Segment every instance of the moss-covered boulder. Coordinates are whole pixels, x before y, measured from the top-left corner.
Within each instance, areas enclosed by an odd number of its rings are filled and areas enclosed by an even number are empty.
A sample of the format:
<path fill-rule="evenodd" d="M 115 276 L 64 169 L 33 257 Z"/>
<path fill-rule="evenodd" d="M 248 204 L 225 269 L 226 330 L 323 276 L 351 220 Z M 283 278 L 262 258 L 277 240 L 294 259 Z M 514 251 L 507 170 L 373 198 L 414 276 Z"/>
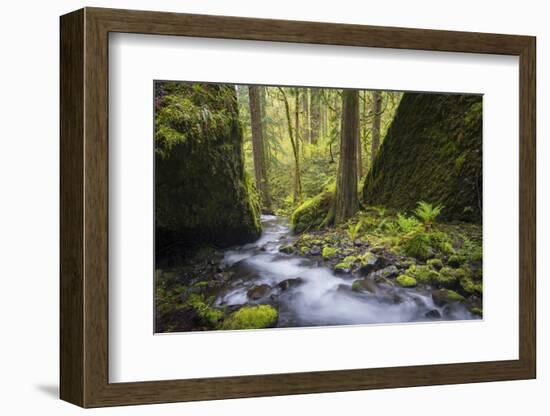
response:
<path fill-rule="evenodd" d="M 299 233 L 309 230 L 319 229 L 323 224 L 332 206 L 332 202 L 334 198 L 335 186 L 330 186 L 322 192 L 314 197 L 307 200 L 300 205 L 291 215 L 291 223 L 294 232 Z"/>
<path fill-rule="evenodd" d="M 221 329 L 231 330 L 244 329 L 255 329 L 271 327 L 275 326 L 278 318 L 278 313 L 276 309 L 269 305 L 259 305 L 257 306 L 245 306 L 230 315 L 226 318 L 221 326 Z"/>
<path fill-rule="evenodd" d="M 371 170 L 366 178 L 363 193 L 363 201 L 369 205 L 379 205 L 408 210 L 413 210 L 418 202 L 422 200 L 444 206 L 440 218 L 444 220 L 460 220 L 480 223 L 482 210 L 482 97 L 474 95 L 405 93 Z"/>
<path fill-rule="evenodd" d="M 261 230 L 259 219 L 259 200 L 251 182 L 245 173 L 242 147 L 243 138 L 238 116 L 235 89 L 230 86 L 160 82 L 155 84 L 155 204 L 156 246 L 157 250 L 176 245 L 193 246 L 206 243 L 221 247 L 252 241 L 260 236 Z"/>

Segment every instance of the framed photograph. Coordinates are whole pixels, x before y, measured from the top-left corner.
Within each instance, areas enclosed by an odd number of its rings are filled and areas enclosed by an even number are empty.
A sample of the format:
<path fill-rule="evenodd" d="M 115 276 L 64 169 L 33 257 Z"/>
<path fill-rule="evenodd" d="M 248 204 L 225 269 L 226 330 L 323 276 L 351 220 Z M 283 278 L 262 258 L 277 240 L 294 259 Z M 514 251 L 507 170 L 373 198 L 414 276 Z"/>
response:
<path fill-rule="evenodd" d="M 61 369 L 60 398 L 83 407 L 95 407 L 536 378 L 535 199 L 535 37 L 91 8 L 84 8 L 61 17 Z"/>

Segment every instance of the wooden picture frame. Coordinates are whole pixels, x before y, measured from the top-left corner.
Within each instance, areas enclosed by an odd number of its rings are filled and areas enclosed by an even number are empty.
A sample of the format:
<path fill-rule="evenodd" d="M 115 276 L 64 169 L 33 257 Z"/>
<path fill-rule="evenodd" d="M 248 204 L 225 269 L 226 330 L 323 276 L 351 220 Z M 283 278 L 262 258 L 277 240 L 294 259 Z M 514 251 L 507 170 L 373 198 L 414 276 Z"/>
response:
<path fill-rule="evenodd" d="M 536 114 L 535 64 L 536 42 L 534 37 L 522 36 L 335 24 L 93 8 L 86 8 L 62 16 L 60 21 L 61 39 L 60 49 L 61 79 L 60 105 L 61 155 L 60 332 L 60 395 L 62 399 L 83 407 L 93 407 L 327 392 L 536 378 L 536 291 L 535 287 L 536 211 L 535 142 Z M 519 110 L 520 117 L 519 146 L 520 163 L 519 212 L 520 258 L 519 279 L 519 359 L 515 360 L 348 370 L 124 383 L 109 383 L 108 374 L 108 49 L 108 35 L 113 32 L 338 45 L 508 55 L 519 56 L 520 75 Z"/>

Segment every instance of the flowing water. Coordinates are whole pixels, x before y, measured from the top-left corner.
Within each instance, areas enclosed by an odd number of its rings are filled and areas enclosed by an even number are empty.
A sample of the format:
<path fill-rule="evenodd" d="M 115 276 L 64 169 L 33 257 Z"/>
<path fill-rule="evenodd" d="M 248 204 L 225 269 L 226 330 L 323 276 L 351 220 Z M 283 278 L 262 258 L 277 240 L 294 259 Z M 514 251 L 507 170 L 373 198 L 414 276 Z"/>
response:
<path fill-rule="evenodd" d="M 336 274 L 330 269 L 323 266 L 320 259 L 300 257 L 279 252 L 280 245 L 289 243 L 294 238 L 284 218 L 273 216 L 262 216 L 263 233 L 260 239 L 255 242 L 229 250 L 225 253 L 223 264 L 230 270 L 234 271 L 234 278 L 229 286 L 218 295 L 215 304 L 221 306 L 268 303 L 277 306 L 279 311 L 278 327 L 294 327 L 332 325 L 386 323 L 438 320 L 462 320 L 475 318 L 461 303 L 439 307 L 435 305 L 428 289 L 408 289 L 387 285 L 377 285 L 375 293 L 365 292 L 358 293 L 351 290 L 351 285 L 358 276 Z M 259 299 L 251 301 L 246 294 L 250 287 L 266 284 L 272 287 Z M 278 286 L 282 281 L 298 278 L 300 284 L 286 286 L 284 291 Z"/>

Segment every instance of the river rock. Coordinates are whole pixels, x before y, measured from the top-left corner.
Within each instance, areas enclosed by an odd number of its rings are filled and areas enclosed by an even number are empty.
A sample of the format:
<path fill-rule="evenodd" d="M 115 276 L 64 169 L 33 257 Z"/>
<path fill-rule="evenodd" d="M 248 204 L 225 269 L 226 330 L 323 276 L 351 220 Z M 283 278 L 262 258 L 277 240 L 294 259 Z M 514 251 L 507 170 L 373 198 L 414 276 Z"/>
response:
<path fill-rule="evenodd" d="M 379 259 L 376 255 L 371 255 L 367 260 L 367 261 L 362 263 L 359 270 L 361 274 L 366 275 L 367 275 L 372 272 L 378 267 Z"/>
<path fill-rule="evenodd" d="M 368 278 L 363 278 L 365 279 L 359 279 L 355 280 L 352 284 L 352 291 L 359 292 L 366 292 L 375 293 L 377 288 L 376 283 L 372 280 Z"/>
<path fill-rule="evenodd" d="M 280 282 L 279 282 L 277 286 L 282 290 L 284 291 L 294 287 L 296 287 L 302 284 L 303 283 L 303 279 L 299 277 L 297 278 L 292 278 L 284 280 Z"/>
<path fill-rule="evenodd" d="M 260 299 L 268 294 L 272 287 L 267 284 L 262 284 L 260 285 L 255 285 L 250 288 L 247 292 L 247 296 L 252 300 L 256 300 Z"/>
<path fill-rule="evenodd" d="M 321 253 L 321 248 L 318 246 L 314 246 L 309 250 L 309 254 L 312 255 L 320 255 Z"/>
<path fill-rule="evenodd" d="M 378 280 L 382 281 L 388 278 L 394 277 L 398 275 L 399 271 L 395 265 L 391 265 L 391 266 L 386 267 L 375 272 L 370 273 L 369 277 L 374 280 Z"/>
<path fill-rule="evenodd" d="M 451 290 L 445 289 L 439 289 L 432 292 L 432 298 L 435 304 L 440 307 L 448 303 L 458 302 L 465 301 L 464 297 L 457 293 Z"/>
<path fill-rule="evenodd" d="M 285 244 L 287 245 L 282 245 L 279 249 L 280 252 L 288 254 L 292 254 L 294 251 L 294 249 L 292 245 L 290 244 Z"/>
<path fill-rule="evenodd" d="M 364 244 L 363 243 L 361 240 L 357 239 L 354 242 L 354 246 L 356 247 L 360 247 Z"/>
<path fill-rule="evenodd" d="M 425 317 L 430 318 L 436 319 L 440 319 L 442 317 L 440 312 L 436 309 L 433 309 L 425 313 Z"/>

